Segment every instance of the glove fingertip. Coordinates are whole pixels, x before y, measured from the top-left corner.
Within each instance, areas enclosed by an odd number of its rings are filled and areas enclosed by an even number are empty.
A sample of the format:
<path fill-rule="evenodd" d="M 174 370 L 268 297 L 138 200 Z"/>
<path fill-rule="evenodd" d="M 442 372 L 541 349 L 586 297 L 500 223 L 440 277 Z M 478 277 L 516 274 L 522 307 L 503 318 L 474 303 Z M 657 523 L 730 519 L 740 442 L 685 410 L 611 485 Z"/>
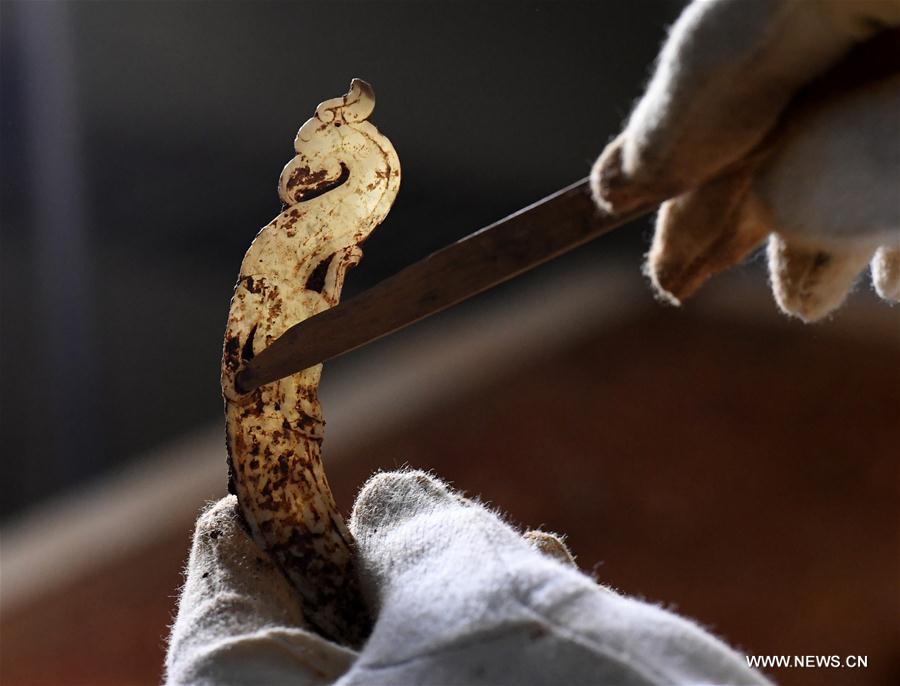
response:
<path fill-rule="evenodd" d="M 767 252 L 772 290 L 777 304 L 785 314 L 798 318 L 807 324 L 822 320 L 842 305 L 858 276 L 872 256 L 872 251 L 856 252 L 849 251 L 841 252 L 821 247 L 808 246 L 793 243 L 778 234 L 773 234 L 769 242 Z"/>
<path fill-rule="evenodd" d="M 625 181 L 622 166 L 622 135 L 607 145 L 592 167 L 590 178 L 590 185 L 594 201 L 604 211 L 613 212 L 617 205 L 616 191 L 622 187 Z"/>
<path fill-rule="evenodd" d="M 649 185 L 641 177 L 641 165 L 630 163 L 626 158 L 626 148 L 628 144 L 628 135 L 627 130 L 609 143 L 594 164 L 590 176 L 590 185 L 593 199 L 601 210 L 611 213 L 622 213 L 643 205 L 659 202 L 673 194 L 659 187 L 654 183 Z"/>
<path fill-rule="evenodd" d="M 244 535 L 249 535 L 246 524 L 241 514 L 236 495 L 227 495 L 217 501 L 208 504 L 197 519 L 195 527 L 195 539 L 204 538 L 213 540 L 241 531 Z"/>
<path fill-rule="evenodd" d="M 687 208 L 688 204 L 682 198 L 664 202 L 658 215 L 652 245 L 645 258 L 643 273 L 650 280 L 656 299 L 672 306 L 680 306 L 683 300 L 691 296 L 712 273 L 706 254 L 709 241 L 706 231 L 698 232 Z M 711 227 L 709 233 L 715 233 Z"/>
<path fill-rule="evenodd" d="M 871 264 L 872 280 L 876 291 L 881 298 L 889 301 L 900 302 L 900 248 L 888 248 L 883 246 L 877 250 Z"/>
<path fill-rule="evenodd" d="M 683 267 L 678 259 L 673 259 L 672 252 L 668 247 L 665 237 L 664 222 L 662 218 L 669 203 L 665 203 L 658 218 L 653 240 L 650 250 L 646 253 L 642 273 L 650 282 L 654 295 L 658 301 L 677 307 L 681 305 L 681 298 L 676 293 L 681 294 Z"/>
<path fill-rule="evenodd" d="M 646 258 L 645 271 L 660 299 L 676 305 L 694 293 L 710 277 L 741 262 L 765 237 L 769 230 L 770 219 L 752 189 L 754 167 L 748 164 L 710 182 L 701 187 L 663 203 L 658 214 L 652 247 Z"/>
<path fill-rule="evenodd" d="M 393 526 L 414 516 L 423 511 L 433 509 L 439 505 L 452 503 L 457 501 L 447 484 L 435 477 L 421 470 L 399 470 L 374 474 L 361 488 L 354 504 L 349 525 L 351 532 L 358 537 L 365 532 L 374 531 L 387 526 Z"/>

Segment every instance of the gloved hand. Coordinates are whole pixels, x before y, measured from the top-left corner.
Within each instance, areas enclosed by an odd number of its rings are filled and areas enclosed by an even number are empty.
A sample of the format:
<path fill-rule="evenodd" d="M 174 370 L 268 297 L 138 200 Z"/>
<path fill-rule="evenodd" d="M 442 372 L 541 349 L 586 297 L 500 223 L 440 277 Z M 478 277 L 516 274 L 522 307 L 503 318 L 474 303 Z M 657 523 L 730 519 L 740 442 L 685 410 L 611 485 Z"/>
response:
<path fill-rule="evenodd" d="M 357 541 L 362 584 L 376 623 L 370 637 L 359 653 L 332 643 L 304 629 L 297 601 L 284 578 L 244 531 L 232 496 L 222 499 L 199 518 L 166 662 L 168 684 L 340 684 L 380 684 L 402 686 L 409 684 L 675 684 L 679 683 L 764 684 L 767 679 L 747 667 L 740 656 L 691 622 L 655 606 L 619 595 L 577 571 L 564 545 L 551 535 L 532 532 L 523 536 L 482 505 L 456 494 L 440 481 L 419 471 L 379 473 L 359 493 L 349 525 Z"/>
<path fill-rule="evenodd" d="M 661 207 L 646 270 L 660 296 L 676 304 L 712 274 L 733 265 L 769 235 L 768 257 L 772 286 L 778 305 L 787 313 L 812 322 L 840 305 L 859 273 L 870 260 L 875 288 L 883 298 L 897 300 L 900 296 L 900 31 L 886 29 L 900 25 L 900 0 L 757 0 L 694 0 L 677 20 L 660 54 L 652 79 L 623 131 L 605 150 L 591 172 L 595 200 L 607 210 L 620 211 L 673 197 Z M 799 90 L 818 79 L 819 98 L 784 112 Z M 875 68 L 894 75 L 867 81 Z M 856 74 L 846 65 L 865 65 Z M 846 80 L 859 87 L 846 89 Z"/>

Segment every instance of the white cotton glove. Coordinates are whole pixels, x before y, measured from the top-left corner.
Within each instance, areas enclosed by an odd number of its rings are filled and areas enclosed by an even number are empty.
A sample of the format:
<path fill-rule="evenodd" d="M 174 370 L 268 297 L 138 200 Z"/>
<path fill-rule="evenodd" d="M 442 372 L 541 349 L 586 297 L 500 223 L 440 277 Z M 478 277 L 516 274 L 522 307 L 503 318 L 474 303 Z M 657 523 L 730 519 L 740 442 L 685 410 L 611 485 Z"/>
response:
<path fill-rule="evenodd" d="M 233 496 L 221 500 L 199 519 L 166 663 L 168 684 L 324 684 L 349 685 L 554 684 L 766 684 L 766 679 L 748 667 L 739 655 L 691 622 L 655 606 L 618 595 L 576 570 L 565 547 L 551 535 L 532 532 L 523 536 L 482 505 L 454 493 L 444 483 L 419 471 L 379 473 L 361 490 L 350 524 L 357 541 L 361 579 L 375 622 L 371 637 L 358 653 L 336 645 L 300 627 L 300 610 L 285 580 L 242 529 Z"/>
<path fill-rule="evenodd" d="M 870 260 L 875 288 L 884 299 L 900 299 L 900 30 L 900 0 L 694 0 L 677 20 L 660 54 L 654 75 L 620 136 L 609 145 L 593 168 L 592 185 L 596 201 L 607 210 L 620 211 L 673 197 L 661 207 L 646 269 L 659 295 L 677 304 L 712 274 L 735 264 L 769 235 L 768 258 L 773 290 L 780 308 L 808 322 L 822 317 L 840 305 L 859 273 Z M 795 97 L 807 86 L 806 98 Z"/>

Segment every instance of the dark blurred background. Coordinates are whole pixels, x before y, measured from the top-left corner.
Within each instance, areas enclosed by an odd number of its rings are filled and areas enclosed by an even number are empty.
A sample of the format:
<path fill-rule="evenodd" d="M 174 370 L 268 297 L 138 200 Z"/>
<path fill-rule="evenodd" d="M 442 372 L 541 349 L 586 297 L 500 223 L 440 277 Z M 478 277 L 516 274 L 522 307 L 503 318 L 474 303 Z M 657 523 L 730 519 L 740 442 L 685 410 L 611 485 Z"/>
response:
<path fill-rule="evenodd" d="M 255 233 L 281 209 L 275 186 L 297 130 L 321 100 L 344 94 L 353 76 L 372 82 L 378 98 L 372 121 L 394 142 L 404 170 L 400 194 L 388 219 L 365 245 L 365 258 L 348 279 L 344 297 L 366 288 L 412 261 L 583 176 L 642 90 L 665 31 L 683 6 L 676 0 L 565 2 L 0 2 L 1 190 L 0 202 L 0 547 L 0 680 L 5 686 L 157 684 L 194 520 L 204 501 L 224 494 L 225 476 L 219 367 L 226 312 L 241 259 Z M 867 670 L 780 669 L 773 676 L 787 684 L 897 684 L 900 676 L 900 477 L 900 333 L 896 311 L 874 299 L 866 279 L 832 320 L 810 328 L 777 313 L 758 257 L 710 284 L 682 310 L 656 304 L 638 269 L 650 236 L 649 222 L 638 222 L 432 320 L 327 365 L 321 391 L 329 429 L 325 459 L 339 505 L 349 508 L 355 490 L 373 470 L 405 464 L 432 470 L 507 512 L 513 522 L 565 532 L 581 566 L 618 589 L 680 610 L 751 655 L 869 655 Z"/>
<path fill-rule="evenodd" d="M 4 518 L 219 414 L 218 366 L 225 314 L 240 260 L 254 234 L 280 210 L 275 187 L 281 167 L 291 158 L 293 135 L 321 100 L 345 93 L 352 77 L 367 78 L 377 91 L 374 121 L 394 143 L 404 168 L 401 193 L 386 225 L 370 239 L 362 265 L 350 277 L 346 294 L 357 291 L 437 248 L 588 173 L 590 163 L 622 121 L 642 85 L 666 26 L 677 14 L 681 3 L 663 0 L 632 2 L 546 3 L 316 2 L 6 2 L 2 3 L 2 419 Z M 623 250 L 636 262 L 642 245 L 639 230 L 604 241 L 603 251 Z"/>

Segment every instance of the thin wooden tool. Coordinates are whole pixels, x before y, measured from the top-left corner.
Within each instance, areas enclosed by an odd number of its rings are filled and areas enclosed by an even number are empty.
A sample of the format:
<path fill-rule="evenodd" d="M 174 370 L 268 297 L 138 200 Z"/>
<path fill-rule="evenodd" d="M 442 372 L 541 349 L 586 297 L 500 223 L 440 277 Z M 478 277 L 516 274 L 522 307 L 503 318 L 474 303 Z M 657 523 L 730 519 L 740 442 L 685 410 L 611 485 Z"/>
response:
<path fill-rule="evenodd" d="M 235 378 L 239 392 L 246 392 L 352 350 L 449 307 L 501 283 L 652 211 L 657 205 L 643 206 L 622 215 L 602 213 L 594 204 L 585 178 L 422 259 L 357 296 L 295 325 L 247 363 Z"/>

